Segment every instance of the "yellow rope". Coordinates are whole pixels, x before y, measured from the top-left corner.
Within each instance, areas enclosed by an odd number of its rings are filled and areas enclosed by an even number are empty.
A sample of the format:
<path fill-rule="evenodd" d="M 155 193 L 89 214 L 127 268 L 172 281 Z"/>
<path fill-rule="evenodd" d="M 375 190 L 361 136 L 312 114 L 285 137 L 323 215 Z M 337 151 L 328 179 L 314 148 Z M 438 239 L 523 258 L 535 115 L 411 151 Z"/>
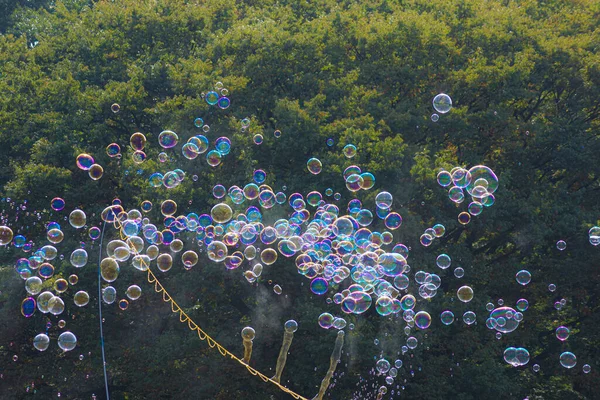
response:
<path fill-rule="evenodd" d="M 183 323 L 187 322 L 188 328 L 192 331 L 196 331 L 201 341 L 206 341 L 210 348 L 218 347 L 216 348 L 223 357 L 228 356 L 242 365 L 247 369 L 250 374 L 260 377 L 265 383 L 270 382 L 284 392 L 290 395 L 297 400 L 310 400 L 289 389 L 253 368 L 224 347 L 215 340 L 198 326 L 172 298 L 146 263 L 143 257 L 140 262 L 147 268 L 147 279 L 148 283 L 153 284 L 155 292 L 162 293 L 163 301 L 171 304 L 172 313 L 179 313 L 179 320 Z M 118 216 L 115 219 L 115 228 L 119 229 L 120 235 L 122 240 L 126 240 L 126 236 L 122 232 L 122 224 Z M 135 246 L 130 246 L 136 256 L 140 255 Z"/>

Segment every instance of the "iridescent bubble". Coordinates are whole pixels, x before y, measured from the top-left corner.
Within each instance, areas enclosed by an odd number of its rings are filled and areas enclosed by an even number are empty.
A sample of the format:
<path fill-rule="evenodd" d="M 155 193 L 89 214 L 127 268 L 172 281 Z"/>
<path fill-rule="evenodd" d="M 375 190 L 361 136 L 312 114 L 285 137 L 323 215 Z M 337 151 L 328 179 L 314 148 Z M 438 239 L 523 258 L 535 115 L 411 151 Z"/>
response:
<path fill-rule="evenodd" d="M 386 374 L 390 369 L 390 362 L 385 359 L 379 359 L 376 364 L 376 368 L 378 372 L 382 374 Z"/>
<path fill-rule="evenodd" d="M 328 313 L 322 313 L 318 318 L 318 325 L 325 329 L 330 329 L 333 325 L 334 318 L 332 314 Z"/>
<path fill-rule="evenodd" d="M 253 142 L 257 145 L 261 145 L 263 142 L 264 141 L 264 137 L 260 134 L 255 134 L 253 137 Z"/>
<path fill-rule="evenodd" d="M 144 149 L 146 142 L 146 138 L 142 133 L 138 132 L 133 134 L 130 138 L 130 145 L 133 149 L 135 151 L 140 151 Z"/>
<path fill-rule="evenodd" d="M 560 356 L 559 358 L 561 366 L 568 369 L 574 368 L 577 362 L 576 356 L 573 353 L 569 352 L 563 352 Z"/>
<path fill-rule="evenodd" d="M 563 240 L 559 240 L 556 244 L 557 249 L 561 251 L 565 250 L 567 246 L 566 242 Z"/>
<path fill-rule="evenodd" d="M 584 364 L 582 368 L 582 371 L 586 374 L 590 373 L 591 371 L 591 366 L 588 364 Z"/>
<path fill-rule="evenodd" d="M 174 215 L 177 211 L 177 204 L 174 200 L 169 199 L 164 201 L 161 204 L 161 214 L 166 217 Z"/>
<path fill-rule="evenodd" d="M 449 171 L 443 170 L 437 174 L 437 181 L 440 186 L 445 187 L 449 186 L 452 182 L 452 176 Z"/>
<path fill-rule="evenodd" d="M 570 334 L 570 330 L 566 327 L 565 326 L 561 326 L 557 328 L 555 333 L 558 340 L 562 341 L 566 341 L 568 338 Z"/>
<path fill-rule="evenodd" d="M 468 212 L 461 212 L 458 216 L 458 222 L 462 225 L 466 225 L 470 222 L 471 216 Z"/>
<path fill-rule="evenodd" d="M 420 311 L 415 314 L 414 318 L 415 326 L 416 326 L 420 329 L 427 329 L 431 324 L 431 318 L 430 314 L 424 311 Z"/>
<path fill-rule="evenodd" d="M 454 314 L 449 310 L 445 310 L 447 311 L 443 311 L 440 315 L 440 318 L 441 322 L 445 325 L 449 325 L 453 323 L 454 321 Z"/>
<path fill-rule="evenodd" d="M 120 268 L 116 260 L 112 258 L 108 257 L 109 258 L 104 258 L 101 262 L 100 266 L 101 274 L 102 278 L 107 282 L 114 282 L 117 278 L 120 272 Z"/>
<path fill-rule="evenodd" d="M 83 291 L 78 291 L 74 296 L 73 298 L 75 306 L 82 307 L 89 303 L 89 296 L 87 292 Z"/>
<path fill-rule="evenodd" d="M 452 107 L 452 102 L 451 98 L 447 94 L 441 93 L 437 95 L 436 95 L 433 100 L 433 106 L 436 111 L 442 114 L 449 112 Z"/>
<path fill-rule="evenodd" d="M 189 160 L 192 160 L 196 158 L 200 154 L 199 149 L 197 145 L 193 143 L 187 143 L 182 146 L 182 153 L 185 158 Z"/>
<path fill-rule="evenodd" d="M 119 157 L 121 154 L 121 150 L 120 146 L 116 143 L 110 143 L 106 148 L 106 152 L 108 156 L 112 158 L 115 157 Z"/>
<path fill-rule="evenodd" d="M 201 128 L 204 124 L 204 120 L 202 118 L 198 117 L 194 119 L 194 124 L 197 128 Z"/>
<path fill-rule="evenodd" d="M 126 295 L 130 300 L 134 301 L 140 298 L 142 292 L 141 288 L 137 285 L 132 285 L 128 287 L 126 291 Z"/>
<path fill-rule="evenodd" d="M 231 220 L 232 216 L 233 216 L 233 212 L 230 206 L 225 203 L 220 203 L 216 205 L 211 209 L 211 216 L 214 221 L 218 223 L 224 224 Z"/>
<path fill-rule="evenodd" d="M 72 333 L 68 331 L 67 331 L 58 336 L 58 346 L 65 352 L 73 350 L 76 346 L 77 344 L 77 340 L 76 336 Z"/>
<path fill-rule="evenodd" d="M 123 311 L 124 311 L 128 308 L 129 304 L 128 300 L 124 299 L 120 299 L 118 304 L 119 308 Z"/>
<path fill-rule="evenodd" d="M 147 156 L 145 152 L 140 150 L 141 151 L 135 151 L 132 155 L 132 159 L 134 163 L 139 164 L 143 163 L 146 160 Z"/>
<path fill-rule="evenodd" d="M 264 183 L 266 179 L 266 173 L 265 171 L 261 169 L 258 169 L 253 172 L 253 179 L 255 183 L 260 184 Z"/>
<path fill-rule="evenodd" d="M 76 164 L 79 169 L 84 170 L 86 171 L 90 169 L 93 164 L 95 163 L 94 159 L 91 155 L 83 153 L 77 156 L 76 160 Z"/>
<path fill-rule="evenodd" d="M 463 314 L 463 320 L 465 324 L 470 325 L 476 322 L 476 317 L 475 313 L 471 311 L 468 311 Z"/>
<path fill-rule="evenodd" d="M 375 200 L 377 207 L 385 209 L 389 209 L 391 206 L 393 202 L 393 197 L 389 192 L 383 191 L 379 193 L 376 195 Z"/>
<path fill-rule="evenodd" d="M 310 288 L 313 293 L 318 295 L 322 295 L 326 293 L 329 285 L 327 281 L 327 280 L 324 279 L 319 277 L 314 279 L 313 279 L 311 283 Z"/>
<path fill-rule="evenodd" d="M 108 286 L 102 289 L 102 300 L 107 304 L 113 304 L 116 299 L 117 293 L 115 288 L 111 286 Z"/>
<path fill-rule="evenodd" d="M 88 260 L 88 255 L 85 249 L 77 249 L 72 252 L 70 257 L 70 261 L 73 266 L 77 268 L 80 268 L 86 265 Z"/>
<path fill-rule="evenodd" d="M 343 149 L 343 153 L 346 158 L 352 158 L 356 155 L 357 151 L 357 149 L 355 145 L 351 144 L 347 144 Z"/>
<path fill-rule="evenodd" d="M 13 238 L 13 233 L 12 229 L 7 226 L 0 226 L 0 246 L 4 246 L 10 244 Z"/>
<path fill-rule="evenodd" d="M 46 351 L 49 346 L 50 341 L 49 337 L 45 334 L 43 333 L 39 333 L 41 334 L 36 335 L 34 339 L 33 340 L 33 347 L 39 351 Z"/>
<path fill-rule="evenodd" d="M 215 167 L 219 165 L 221 162 L 222 156 L 219 152 L 215 150 L 211 150 L 211 151 L 207 153 L 207 162 L 211 167 Z"/>
<path fill-rule="evenodd" d="M 451 257 L 446 254 L 440 254 L 436 259 L 436 264 L 439 268 L 444 269 L 446 269 L 450 267 L 451 263 Z"/>
<path fill-rule="evenodd" d="M 56 197 L 52 199 L 50 204 L 52 209 L 56 211 L 60 211 L 64 209 L 65 205 L 65 201 L 61 198 L 60 197 Z"/>
<path fill-rule="evenodd" d="M 102 178 L 104 171 L 102 166 L 98 164 L 93 164 L 90 168 L 88 172 L 89 177 L 93 180 L 98 180 Z"/>
<path fill-rule="evenodd" d="M 522 270 L 516 273 L 516 280 L 519 284 L 524 285 L 526 285 L 530 283 L 531 279 L 531 275 L 529 271 L 525 270 Z"/>
<path fill-rule="evenodd" d="M 173 264 L 172 256 L 168 253 L 164 253 L 159 255 L 156 259 L 157 268 L 162 272 L 168 272 L 171 268 Z M 212 243 L 216 243 L 218 242 L 214 242 Z"/>
<path fill-rule="evenodd" d="M 113 103 L 111 106 L 111 111 L 116 114 L 117 113 L 120 111 L 120 105 L 116 103 Z"/>
<path fill-rule="evenodd" d="M 522 312 L 527 310 L 529 305 L 528 301 L 525 299 L 519 299 L 516 303 L 516 308 L 520 311 Z"/>
<path fill-rule="evenodd" d="M 439 120 L 439 115 L 435 113 L 434 112 L 431 116 L 431 121 L 436 122 Z"/>
<path fill-rule="evenodd" d="M 461 286 L 457 291 L 457 296 L 460 301 L 465 303 L 470 302 L 473 298 L 473 291 L 471 287 L 467 286 Z"/>
<path fill-rule="evenodd" d="M 389 229 L 393 230 L 398 229 L 401 225 L 403 220 L 400 214 L 395 212 L 390 212 L 385 218 L 384 222 L 386 227 Z"/>
<path fill-rule="evenodd" d="M 69 216 L 69 222 L 75 229 L 81 228 L 85 225 L 86 221 L 86 215 L 82 210 L 76 209 L 71 212 Z"/>
<path fill-rule="evenodd" d="M 217 104 L 218 101 L 220 96 L 219 95 L 217 92 L 213 91 L 208 91 L 205 96 L 205 100 L 209 105 L 213 105 Z"/>
<path fill-rule="evenodd" d="M 229 98 L 224 96 L 222 97 L 220 97 L 217 103 L 218 107 L 222 109 L 226 109 L 230 106 L 231 102 Z M 226 91 L 224 88 L 222 92 L 224 92 Z"/>
<path fill-rule="evenodd" d="M 316 158 L 310 158 L 307 163 L 307 168 L 310 173 L 315 175 L 319 174 L 322 170 L 322 164 L 320 160 Z"/>

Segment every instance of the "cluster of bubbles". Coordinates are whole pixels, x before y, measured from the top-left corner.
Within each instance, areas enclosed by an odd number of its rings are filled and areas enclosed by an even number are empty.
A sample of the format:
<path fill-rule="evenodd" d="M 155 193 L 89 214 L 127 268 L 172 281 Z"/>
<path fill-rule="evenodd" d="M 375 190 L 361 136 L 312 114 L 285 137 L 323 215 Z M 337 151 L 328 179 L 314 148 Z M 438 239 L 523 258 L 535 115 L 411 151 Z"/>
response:
<path fill-rule="evenodd" d="M 448 196 L 451 201 L 457 204 L 463 203 L 465 199 L 465 193 L 471 197 L 467 210 L 459 213 L 458 218 L 459 223 L 466 226 L 470 221 L 472 216 L 476 216 L 482 213 L 485 207 L 491 207 L 495 202 L 494 192 L 498 189 L 498 178 L 491 168 L 483 165 L 479 165 L 468 169 L 460 167 L 456 167 L 449 171 L 445 170 L 441 170 L 437 175 L 437 181 L 440 186 L 448 188 Z"/>
<path fill-rule="evenodd" d="M 394 239 L 394 233 L 402 226 L 403 218 L 393 207 L 394 196 L 385 190 L 375 193 L 373 204 L 364 204 L 355 194 L 361 190 L 371 190 L 375 185 L 375 175 L 351 164 L 342 171 L 345 184 L 353 199 L 342 205 L 342 195 L 330 188 L 303 193 L 278 190 L 266 184 L 267 172 L 255 169 L 250 180 L 240 186 L 215 185 L 211 191 L 218 203 L 205 212 L 182 212 L 173 199 L 160 202 L 160 220 L 152 221 L 149 216 L 154 204 L 145 199 L 136 207 L 126 209 L 118 198 L 100 214 L 100 220 L 118 229 L 121 238 L 109 241 L 102 250 L 105 255 L 98 266 L 103 285 L 101 299 L 105 305 L 117 304 L 120 310 L 127 310 L 130 302 L 141 298 L 142 288 L 131 284 L 120 298 L 115 287 L 122 268 L 130 266 L 139 271 L 154 269 L 165 275 L 175 267 L 192 270 L 204 256 L 211 262 L 222 264 L 228 270 L 236 270 L 251 284 L 261 282 L 263 273 L 283 258 L 292 260 L 297 272 L 308 281 L 307 290 L 339 308 L 344 318 L 323 311 L 315 321 L 323 329 L 354 329 L 347 321 L 371 310 L 382 317 L 397 316 L 405 322 L 402 355 L 413 350 L 420 344 L 413 330 L 426 330 L 435 324 L 427 306 L 441 288 L 443 279 L 464 278 L 464 268 L 455 265 L 452 273 L 445 272 L 454 264 L 450 255 L 441 252 L 435 259 L 436 274 L 409 266 L 410 247 Z M 15 269 L 24 282 L 27 296 L 21 303 L 21 314 L 29 319 L 36 311 L 57 317 L 65 311 L 65 293 L 73 292 L 72 301 L 76 307 L 86 307 L 91 299 L 88 292 L 73 289 L 80 279 L 73 273 L 66 280 L 56 273 L 58 249 L 66 233 L 57 221 L 45 224 L 47 244 L 36 249 L 23 235 L 15 236 L 8 225 L 0 225 L 0 245 L 12 245 L 31 255 L 17 259 Z M 469 169 L 458 167 L 437 173 L 437 183 L 448 190 L 448 197 L 456 204 L 463 203 L 467 194 L 471 198 L 466 210 L 457 215 L 462 226 L 494 203 L 499 180 L 490 167 L 478 165 Z M 165 130 L 158 135 L 160 164 L 176 160 L 176 154 L 169 155 L 179 144 L 184 160 L 193 160 L 205 152 L 208 165 L 216 167 L 231 150 L 231 140 L 224 136 L 217 138 L 212 150 L 206 135 L 193 135 L 183 143 L 175 131 Z M 529 305 L 528 299 L 520 298 L 513 307 L 488 303 L 486 325 L 498 338 L 517 329 Z M 184 164 L 177 163 L 169 172 L 153 172 L 147 179 L 151 187 L 176 188 L 185 178 Z M 382 356 L 376 362 L 374 371 L 385 378 L 386 385 L 393 384 L 404 362 L 399 358 L 392 363 Z M 228 91 L 219 81 L 212 90 L 201 96 L 209 105 L 224 109 L 229 107 Z M 146 160 L 146 135 L 138 132 L 130 136 L 133 163 L 140 164 Z M 512 366 L 519 367 L 530 363 L 530 354 L 526 348 L 507 347 L 503 359 Z M 101 179 L 103 169 L 90 154 L 77 155 L 77 167 L 88 172 L 92 179 Z M 439 223 L 426 229 L 420 237 L 421 246 L 427 247 L 446 234 L 446 227 Z M 87 215 L 76 207 L 66 217 L 68 231 L 87 229 Z M 88 265 L 88 253 L 83 245 L 70 253 L 69 262 L 73 272 Z M 470 304 L 476 293 L 471 285 L 459 284 L 452 289 L 460 305 Z M 77 337 L 69 330 L 58 335 L 58 346 L 65 352 L 77 346 Z M 433 103 L 436 112 L 444 114 L 450 111 L 453 101 L 444 93 L 435 96 Z M 33 340 L 34 349 L 45 352 L 50 342 L 48 327 L 46 333 L 39 333 Z M 320 174 L 324 168 L 319 158 L 309 158 L 306 169 L 312 174 Z M 574 353 L 564 352 L 560 356 L 560 365 L 571 369 L 577 364 Z M 449 326 L 457 319 L 453 311 L 446 309 L 438 315 L 442 326 Z M 50 208 L 57 213 L 64 212 L 67 203 L 60 196 L 50 201 Z M 476 325 L 477 316 L 473 310 L 462 311 L 462 320 L 466 326 Z M 105 147 L 108 157 L 121 158 L 121 147 L 115 142 Z M 526 269 L 516 273 L 516 281 L 523 286 L 530 284 L 531 275 Z M 600 226 L 589 229 L 589 242 L 595 246 L 600 243 Z M 351 160 L 357 153 L 356 145 L 348 144 L 342 148 L 343 156 Z M 250 326 L 241 331 L 244 341 L 251 343 L 257 333 Z M 571 333 L 566 326 L 556 328 L 557 340 L 566 341 Z M 93 225 L 86 233 L 93 242 L 101 236 L 101 230 Z M 211 127 L 198 116 L 193 124 L 207 134 Z M 286 332 L 294 333 L 298 326 L 293 319 L 285 324 Z M 245 118 L 240 121 L 243 133 L 249 129 L 252 120 Z M 263 143 L 263 136 L 257 133 L 252 139 L 256 145 Z M 377 398 L 381 398 L 388 390 L 385 385 L 378 388 Z M 277 283 L 273 288 L 274 294 L 281 295 L 283 288 Z M 567 248 L 563 240 L 556 243 L 559 250 Z M 113 103 L 112 112 L 118 113 L 121 106 Z M 57 326 L 63 330 L 67 324 L 62 319 Z M 588 373 L 592 368 L 586 364 L 583 372 Z M 334 140 L 329 138 L 326 145 L 333 146 Z M 273 136 L 280 137 L 282 131 L 276 130 Z M 549 291 L 557 290 L 555 285 L 549 285 Z"/>
<path fill-rule="evenodd" d="M 103 177 L 104 171 L 103 167 L 99 164 L 95 163 L 94 159 L 91 155 L 84 153 L 77 155 L 76 164 L 78 168 L 84 171 L 87 171 L 89 176 L 92 180 L 98 180 Z"/>

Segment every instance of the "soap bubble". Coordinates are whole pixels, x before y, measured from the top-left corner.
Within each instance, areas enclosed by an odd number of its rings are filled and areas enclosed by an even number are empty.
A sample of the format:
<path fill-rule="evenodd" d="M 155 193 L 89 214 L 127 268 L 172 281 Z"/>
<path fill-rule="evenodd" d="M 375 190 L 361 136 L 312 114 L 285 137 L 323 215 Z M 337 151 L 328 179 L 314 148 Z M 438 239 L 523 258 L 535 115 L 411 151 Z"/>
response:
<path fill-rule="evenodd" d="M 34 348 L 40 351 L 46 351 L 49 346 L 50 341 L 49 337 L 45 334 L 43 333 L 39 333 L 41 334 L 36 335 L 34 339 L 33 340 L 33 344 Z"/>
<path fill-rule="evenodd" d="M 576 356 L 573 353 L 569 352 L 563 352 L 560 356 L 559 358 L 561 366 L 568 369 L 574 368 L 577 362 Z"/>
<path fill-rule="evenodd" d="M 433 100 L 433 106 L 436 111 L 443 114 L 449 112 L 452 107 L 452 102 L 451 98 L 447 94 L 441 93 L 437 95 L 436 95 Z"/>
<path fill-rule="evenodd" d="M 77 340 L 76 336 L 72 333 L 68 331 L 66 331 L 61 334 L 58 338 L 58 344 L 61 349 L 65 352 L 73 350 L 76 346 L 77 342 Z"/>

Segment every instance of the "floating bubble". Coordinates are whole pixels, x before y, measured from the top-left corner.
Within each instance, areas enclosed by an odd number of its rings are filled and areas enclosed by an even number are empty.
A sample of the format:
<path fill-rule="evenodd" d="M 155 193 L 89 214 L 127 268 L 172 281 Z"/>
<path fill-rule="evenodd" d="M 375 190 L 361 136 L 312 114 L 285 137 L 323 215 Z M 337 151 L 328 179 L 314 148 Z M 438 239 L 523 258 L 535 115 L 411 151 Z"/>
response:
<path fill-rule="evenodd" d="M 215 167 L 219 165 L 221 162 L 222 157 L 221 153 L 215 150 L 211 150 L 211 151 L 207 153 L 207 162 L 211 167 Z"/>
<path fill-rule="evenodd" d="M 565 250 L 567 246 L 566 242 L 563 240 L 559 240 L 556 244 L 556 248 L 561 251 Z"/>
<path fill-rule="evenodd" d="M 33 347 L 39 351 L 46 351 L 49 346 L 50 341 L 49 337 L 45 334 L 43 333 L 39 333 L 41 334 L 36 335 L 33 340 Z"/>
<path fill-rule="evenodd" d="M 133 134 L 130 138 L 130 145 L 134 151 L 140 151 L 144 149 L 146 142 L 146 136 L 139 132 Z"/>
<path fill-rule="evenodd" d="M 108 257 L 102 260 L 100 265 L 101 275 L 103 279 L 107 282 L 114 282 L 117 278 L 119 274 L 120 270 L 119 265 L 115 259 Z"/>
<path fill-rule="evenodd" d="M 86 216 L 84 212 L 82 210 L 76 209 L 71 212 L 69 216 L 69 222 L 73 227 L 77 229 L 81 228 L 85 225 L 86 221 Z"/>
<path fill-rule="evenodd" d="M 126 291 L 126 295 L 130 300 L 134 301 L 140 298 L 142 292 L 141 288 L 137 285 L 132 285 L 128 287 Z"/>
<path fill-rule="evenodd" d="M 516 280 L 519 284 L 524 285 L 526 285 L 530 283 L 531 279 L 531 275 L 529 271 L 525 270 L 522 270 L 516 273 Z"/>
<path fill-rule="evenodd" d="M 217 103 L 218 107 L 222 109 L 226 109 L 230 106 L 231 102 L 229 98 L 224 96 L 222 97 L 220 97 Z M 226 92 L 226 89 L 223 89 L 221 93 Z"/>
<path fill-rule="evenodd" d="M 213 91 L 208 91 L 205 96 L 205 101 L 210 105 L 216 105 L 219 99 L 219 95 L 217 92 Z"/>
<path fill-rule="evenodd" d="M 467 286 L 461 286 L 457 291 L 457 296 L 460 301 L 465 303 L 470 302 L 473 298 L 473 291 L 471 287 Z"/>
<path fill-rule="evenodd" d="M 78 291 L 74 296 L 74 304 L 79 307 L 83 307 L 89 303 L 89 296 L 87 292 L 83 291 Z"/>
<path fill-rule="evenodd" d="M 307 163 L 307 168 L 310 173 L 315 175 L 319 174 L 322 170 L 322 165 L 321 161 L 316 158 L 310 158 Z"/>
<path fill-rule="evenodd" d="M 107 304 L 111 304 L 115 302 L 116 300 L 117 293 L 115 288 L 111 286 L 108 286 L 102 289 L 102 300 Z"/>
<path fill-rule="evenodd" d="M 439 120 L 439 115 L 434 113 L 431 116 L 431 121 L 436 122 Z"/>
<path fill-rule="evenodd" d="M 584 364 L 582 368 L 582 371 L 586 374 L 590 373 L 591 371 L 591 366 L 588 364 Z"/>
<path fill-rule="evenodd" d="M 129 306 L 129 301 L 125 299 L 120 299 L 118 305 L 120 310 L 125 311 Z"/>
<path fill-rule="evenodd" d="M 56 211 L 60 211 L 64 209 L 65 205 L 65 201 L 61 198 L 60 197 L 56 197 L 52 199 L 50 205 L 52 209 Z"/>
<path fill-rule="evenodd" d="M 445 310 L 447 311 L 443 311 L 440 315 L 440 318 L 441 322 L 445 325 L 449 325 L 453 323 L 454 321 L 454 314 L 449 310 Z"/>
<path fill-rule="evenodd" d="M 0 246 L 4 246 L 10 244 L 13 238 L 13 233 L 12 229 L 7 226 L 0 226 Z"/>
<path fill-rule="evenodd" d="M 91 166 L 95 163 L 94 159 L 91 155 L 83 153 L 77 156 L 76 160 L 76 164 L 78 168 L 85 171 L 90 170 Z"/>
<path fill-rule="evenodd" d="M 452 107 L 452 102 L 451 98 L 447 94 L 441 93 L 437 95 L 436 95 L 433 100 L 433 106 L 436 111 L 442 114 L 449 112 Z"/>
<path fill-rule="evenodd" d="M 329 285 L 327 281 L 327 280 L 324 279 L 319 277 L 314 279 L 313 279 L 311 283 L 310 288 L 313 293 L 318 295 L 322 295 L 326 293 Z"/>
<path fill-rule="evenodd" d="M 436 259 L 436 264 L 439 268 L 444 269 L 446 269 L 450 267 L 451 263 L 451 257 L 446 254 L 440 254 Z"/>
<path fill-rule="evenodd" d="M 106 148 L 106 152 L 108 156 L 112 158 L 121 156 L 121 150 L 120 146 L 116 143 L 110 143 Z"/>
<path fill-rule="evenodd" d="M 120 111 L 120 105 L 116 103 L 113 103 L 111 106 L 111 111 L 116 114 L 117 113 Z"/>
<path fill-rule="evenodd" d="M 102 166 L 98 164 L 93 164 L 90 168 L 88 172 L 89 177 L 93 180 L 98 180 L 102 178 L 104 171 Z"/>
<path fill-rule="evenodd" d="M 347 144 L 343 149 L 343 153 L 346 158 L 353 158 L 357 153 L 357 149 L 355 145 L 351 144 Z"/>
<path fill-rule="evenodd" d="M 376 364 L 376 368 L 378 372 L 382 374 L 386 374 L 390 369 L 390 362 L 385 359 L 379 359 Z"/>
<path fill-rule="evenodd" d="M 463 320 L 465 324 L 470 325 L 476 322 L 476 315 L 475 313 L 471 311 L 468 311 L 463 314 Z"/>
<path fill-rule="evenodd" d="M 430 314 L 424 311 L 420 311 L 415 314 L 414 318 L 415 326 L 416 326 L 420 329 L 427 329 L 431 324 L 431 318 Z"/>
<path fill-rule="evenodd" d="M 568 369 L 574 368 L 577 362 L 576 356 L 573 353 L 569 352 L 563 352 L 560 356 L 559 358 L 561 366 Z"/>
<path fill-rule="evenodd" d="M 561 326 L 557 328 L 555 333 L 558 340 L 562 341 L 566 341 L 568 338 L 570 334 L 570 330 L 566 327 L 565 326 Z"/>
<path fill-rule="evenodd" d="M 332 314 L 328 313 L 322 313 L 318 318 L 318 322 L 319 326 L 325 329 L 330 329 L 333 325 L 334 318 Z"/>

